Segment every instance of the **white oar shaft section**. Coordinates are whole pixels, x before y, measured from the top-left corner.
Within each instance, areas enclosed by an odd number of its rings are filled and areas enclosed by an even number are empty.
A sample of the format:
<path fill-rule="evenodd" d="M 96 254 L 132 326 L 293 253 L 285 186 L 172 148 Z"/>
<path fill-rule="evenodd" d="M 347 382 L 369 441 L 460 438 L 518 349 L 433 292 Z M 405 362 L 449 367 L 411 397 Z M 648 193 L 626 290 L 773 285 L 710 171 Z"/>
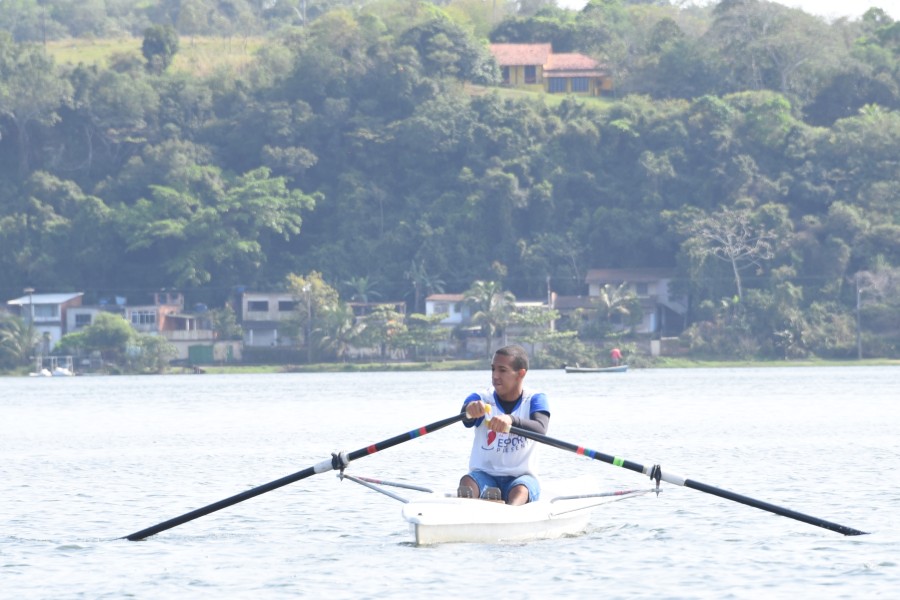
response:
<path fill-rule="evenodd" d="M 687 480 L 683 477 L 663 471 L 660 471 L 660 480 L 671 484 L 679 486 L 684 486 Z M 650 476 L 651 474 L 652 468 L 650 469 L 645 469 L 644 473 Z"/>

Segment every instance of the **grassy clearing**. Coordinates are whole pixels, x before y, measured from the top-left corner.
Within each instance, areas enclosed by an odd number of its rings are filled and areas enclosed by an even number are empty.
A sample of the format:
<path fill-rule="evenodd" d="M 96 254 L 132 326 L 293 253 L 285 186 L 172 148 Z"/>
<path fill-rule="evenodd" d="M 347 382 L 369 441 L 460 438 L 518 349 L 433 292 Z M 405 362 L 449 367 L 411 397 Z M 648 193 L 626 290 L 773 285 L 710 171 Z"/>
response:
<path fill-rule="evenodd" d="M 223 68 L 239 73 L 254 61 L 256 52 L 266 41 L 260 37 L 233 37 L 181 36 L 179 43 L 179 49 L 174 58 L 170 71 L 189 73 L 198 77 L 205 77 Z M 88 38 L 48 41 L 45 48 L 58 64 L 76 65 L 81 64 L 108 67 L 113 57 L 121 55 L 131 55 L 143 62 L 141 51 L 143 38 L 137 37 L 117 38 Z M 464 83 L 465 91 L 473 96 L 496 92 L 504 99 L 518 100 L 539 98 L 550 107 L 555 107 L 572 95 L 566 94 L 552 94 L 505 87 L 489 87 Z M 602 107 L 610 104 L 610 99 L 577 95 L 578 100 L 587 104 Z"/>
<path fill-rule="evenodd" d="M 611 102 L 609 98 L 580 95 L 563 94 L 557 93 L 552 94 L 535 91 L 505 87 L 494 87 L 465 83 L 463 87 L 470 96 L 478 96 L 490 93 L 497 93 L 502 99 L 517 100 L 528 100 L 541 99 L 548 107 L 556 107 L 568 98 L 574 98 L 589 105 L 600 107 L 608 106 Z"/>
<path fill-rule="evenodd" d="M 180 38 L 179 47 L 170 69 L 177 72 L 185 72 L 202 77 L 224 68 L 239 72 L 253 61 L 256 52 L 264 43 L 263 38 L 229 38 L 193 36 Z M 112 57 L 119 55 L 133 55 L 144 61 L 141 54 L 142 38 L 132 37 L 111 39 L 72 39 L 47 42 L 47 50 L 58 64 L 76 65 L 80 63 L 88 65 L 96 65 L 104 68 L 108 66 Z"/>

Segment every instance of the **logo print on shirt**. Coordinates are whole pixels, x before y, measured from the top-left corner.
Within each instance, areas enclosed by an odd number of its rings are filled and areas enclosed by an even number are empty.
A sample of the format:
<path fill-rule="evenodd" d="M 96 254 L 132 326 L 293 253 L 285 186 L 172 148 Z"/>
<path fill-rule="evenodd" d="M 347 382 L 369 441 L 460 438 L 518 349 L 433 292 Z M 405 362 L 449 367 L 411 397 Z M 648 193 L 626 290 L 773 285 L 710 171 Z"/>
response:
<path fill-rule="evenodd" d="M 495 431 L 489 431 L 487 439 L 487 446 L 490 447 L 493 443 L 496 438 L 497 435 Z"/>

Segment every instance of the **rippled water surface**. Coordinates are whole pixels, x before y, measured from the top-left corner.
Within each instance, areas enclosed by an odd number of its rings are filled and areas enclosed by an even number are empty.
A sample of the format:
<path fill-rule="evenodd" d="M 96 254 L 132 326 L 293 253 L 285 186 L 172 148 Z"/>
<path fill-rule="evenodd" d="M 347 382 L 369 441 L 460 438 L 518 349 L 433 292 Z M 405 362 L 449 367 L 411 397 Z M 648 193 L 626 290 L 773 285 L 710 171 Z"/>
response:
<path fill-rule="evenodd" d="M 138 543 L 118 538 L 317 464 L 336 451 L 353 451 L 456 414 L 467 392 L 489 385 L 488 372 L 161 376 L 157 377 L 0 378 L 0 595 L 5 598 L 335 598 L 460 597 L 753 598 L 894 598 L 900 588 L 900 369 L 887 367 L 649 370 L 623 374 L 567 375 L 560 371 L 532 371 L 526 380 L 551 396 L 551 436 L 643 464 L 661 464 L 665 471 L 871 533 L 853 538 L 665 482 L 662 492 L 599 508 L 587 533 L 578 537 L 525 544 L 415 546 L 400 515 L 401 503 L 328 473 L 321 473 L 183 524 Z M 352 462 L 347 473 L 453 490 L 468 461 L 469 433 L 458 424 Z M 541 454 L 544 477 L 592 474 L 604 488 L 642 487 L 650 483 L 639 474 L 547 446 Z"/>

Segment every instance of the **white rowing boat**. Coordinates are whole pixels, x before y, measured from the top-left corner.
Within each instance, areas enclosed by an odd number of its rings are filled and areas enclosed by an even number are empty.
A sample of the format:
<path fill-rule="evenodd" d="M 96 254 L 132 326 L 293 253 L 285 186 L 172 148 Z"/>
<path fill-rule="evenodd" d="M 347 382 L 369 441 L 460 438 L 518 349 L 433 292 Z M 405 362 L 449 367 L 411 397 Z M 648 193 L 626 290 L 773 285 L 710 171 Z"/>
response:
<path fill-rule="evenodd" d="M 627 490 L 587 496 L 565 496 L 533 502 L 520 506 L 511 506 L 501 502 L 434 495 L 407 503 L 402 510 L 403 518 L 408 522 L 416 544 L 421 545 L 460 542 L 487 543 L 532 541 L 578 535 L 586 530 L 591 519 L 593 510 L 603 504 L 644 494 L 649 490 Z"/>
<path fill-rule="evenodd" d="M 511 506 L 499 501 L 459 498 L 454 494 L 440 494 L 422 487 L 342 474 L 341 476 L 404 502 L 402 517 L 407 523 L 417 545 L 428 545 L 459 542 L 482 543 L 521 542 L 572 536 L 583 533 L 589 525 L 594 509 L 602 505 L 642 495 L 655 489 L 632 489 L 600 492 L 590 480 L 585 478 L 553 482 L 543 488 L 541 500 L 520 506 Z M 413 500 L 408 500 L 384 489 L 375 484 L 395 486 L 427 493 Z"/>

